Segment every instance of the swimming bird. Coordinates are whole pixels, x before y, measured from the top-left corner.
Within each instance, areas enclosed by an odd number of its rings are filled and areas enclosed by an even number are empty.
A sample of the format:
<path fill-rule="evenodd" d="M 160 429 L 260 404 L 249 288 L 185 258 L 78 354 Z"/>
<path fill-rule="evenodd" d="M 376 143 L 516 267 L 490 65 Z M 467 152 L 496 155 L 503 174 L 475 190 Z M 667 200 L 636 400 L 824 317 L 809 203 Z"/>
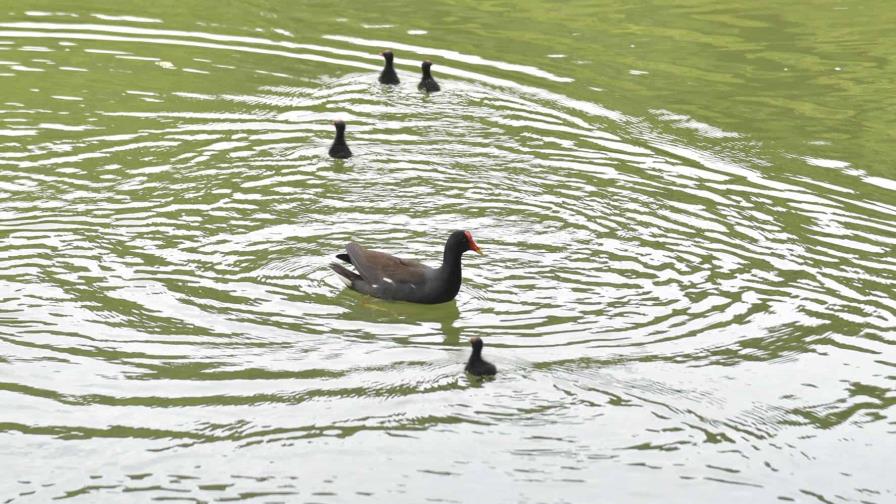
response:
<path fill-rule="evenodd" d="M 345 141 L 345 131 L 346 125 L 344 121 L 340 120 L 335 120 L 333 124 L 336 130 L 336 135 L 332 144 L 329 150 L 329 156 L 338 159 L 345 159 L 351 157 L 352 153 Z"/>
<path fill-rule="evenodd" d="M 483 343 L 480 337 L 475 336 L 469 339 L 473 350 L 465 367 L 465 371 L 476 376 L 491 376 L 496 374 L 496 369 L 495 365 L 483 359 L 481 355 L 483 347 Z"/>
<path fill-rule="evenodd" d="M 381 54 L 385 60 L 385 65 L 379 77 L 379 82 L 383 84 L 398 85 L 400 82 L 393 65 L 393 60 L 394 56 L 391 50 L 384 50 Z"/>
<path fill-rule="evenodd" d="M 418 89 L 428 92 L 435 92 L 440 91 L 440 87 L 433 77 L 432 77 L 430 69 L 433 64 L 429 61 L 423 61 L 421 66 L 422 70 L 422 79 L 418 85 Z"/>
<path fill-rule="evenodd" d="M 349 287 L 359 292 L 383 299 L 429 304 L 443 303 L 454 299 L 459 291 L 462 279 L 461 268 L 461 255 L 469 250 L 482 254 L 481 250 L 474 240 L 470 232 L 458 230 L 451 233 L 445 244 L 442 265 L 437 268 L 432 268 L 415 261 L 396 257 L 389 254 L 368 249 L 354 242 L 350 243 L 346 246 L 346 254 L 337 254 L 337 258 L 356 267 L 358 274 L 337 263 L 331 263 L 331 267 Z"/>

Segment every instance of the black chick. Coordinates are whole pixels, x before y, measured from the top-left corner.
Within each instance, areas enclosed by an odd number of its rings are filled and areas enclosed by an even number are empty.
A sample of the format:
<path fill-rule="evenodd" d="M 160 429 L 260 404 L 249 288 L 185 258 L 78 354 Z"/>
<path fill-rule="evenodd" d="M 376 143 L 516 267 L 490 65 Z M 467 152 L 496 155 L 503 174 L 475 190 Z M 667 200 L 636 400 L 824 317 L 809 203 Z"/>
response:
<path fill-rule="evenodd" d="M 393 63 L 394 56 L 391 50 L 385 50 L 381 54 L 385 60 L 385 65 L 379 77 L 379 82 L 383 84 L 396 85 L 400 83 L 400 81 L 394 68 Z"/>
<path fill-rule="evenodd" d="M 418 89 L 428 92 L 435 92 L 440 91 L 440 87 L 431 74 L 431 69 L 432 64 L 429 60 L 422 62 L 422 79 L 418 85 Z"/>
<path fill-rule="evenodd" d="M 496 369 L 495 365 L 484 360 L 481 355 L 483 347 L 483 343 L 480 337 L 476 336 L 469 339 L 473 349 L 469 359 L 465 367 L 466 372 L 476 376 L 492 376 L 496 374 Z"/>
<path fill-rule="evenodd" d="M 333 121 L 336 131 L 336 136 L 329 150 L 329 156 L 338 159 L 345 159 L 351 157 L 352 153 L 345 141 L 345 131 L 346 125 L 344 121 L 340 120 Z"/>

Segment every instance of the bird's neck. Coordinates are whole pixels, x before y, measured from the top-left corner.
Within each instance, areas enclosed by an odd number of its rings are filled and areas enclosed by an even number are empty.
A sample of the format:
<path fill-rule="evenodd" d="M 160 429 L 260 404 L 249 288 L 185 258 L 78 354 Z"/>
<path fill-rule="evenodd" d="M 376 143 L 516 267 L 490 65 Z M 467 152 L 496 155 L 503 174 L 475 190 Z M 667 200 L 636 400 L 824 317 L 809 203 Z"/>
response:
<path fill-rule="evenodd" d="M 345 143 L 345 137 L 344 130 L 337 130 L 335 139 L 334 140 L 334 144 L 340 145 L 344 145 Z"/>
<path fill-rule="evenodd" d="M 422 72 L 424 81 L 425 80 L 430 79 L 432 79 L 431 72 L 432 71 L 428 68 L 424 68 Z"/>
<path fill-rule="evenodd" d="M 462 272 L 461 262 L 462 252 L 446 244 L 443 256 L 443 262 L 440 269 L 442 273 L 447 279 L 455 282 L 459 285 L 461 280 Z"/>

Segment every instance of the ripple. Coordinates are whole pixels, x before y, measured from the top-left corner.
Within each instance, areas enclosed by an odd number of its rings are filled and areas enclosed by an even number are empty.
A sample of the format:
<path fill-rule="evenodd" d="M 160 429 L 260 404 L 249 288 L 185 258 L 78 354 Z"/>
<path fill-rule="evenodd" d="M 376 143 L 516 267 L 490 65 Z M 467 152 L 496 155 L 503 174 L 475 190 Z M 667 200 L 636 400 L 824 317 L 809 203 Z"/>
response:
<path fill-rule="evenodd" d="M 244 482 L 262 462 L 296 456 L 296 446 L 342 446 L 351 454 L 388 453 L 397 476 L 425 484 L 479 472 L 512 484 L 566 485 L 588 481 L 593 470 L 623 480 L 642 470 L 658 480 L 768 490 L 802 448 L 812 470 L 821 470 L 834 433 L 864 439 L 892 423 L 891 351 L 896 320 L 893 206 L 885 199 L 891 180 L 860 173 L 839 175 L 864 184 L 833 183 L 776 165 L 777 157 L 749 137 L 658 106 L 643 118 L 561 94 L 574 80 L 542 69 L 449 50 L 341 35 L 324 35 L 319 44 L 111 23 L 163 24 L 161 19 L 90 14 L 104 23 L 0 22 L 0 33 L 17 52 L 1 64 L 17 79 L 41 85 L 5 104 L 0 163 L 0 300 L 1 394 L 9 405 L 0 423 L 13 452 L 72 451 L 101 477 L 54 480 L 52 492 L 21 482 L 21 491 L 54 497 L 137 490 L 160 496 L 198 485 L 207 495 L 237 499 L 296 493 L 271 490 L 294 477 L 278 466 Z M 350 240 L 436 265 L 450 230 L 470 228 L 488 255 L 464 258 L 465 281 L 456 301 L 435 307 L 383 302 L 343 290 L 326 265 Z M 424 97 L 410 84 L 387 90 L 374 81 L 382 46 L 407 54 L 398 64 L 407 69 L 415 55 L 435 56 L 444 92 Z M 482 336 L 501 373 L 492 381 L 470 380 L 462 374 L 469 336 Z M 346 119 L 354 158 L 341 162 L 325 157 L 335 117 Z M 99 470 L 96 462 L 111 448 L 132 451 L 131 468 Z M 846 172 L 850 162 L 785 154 L 804 167 Z M 431 442 L 445 450 L 421 467 L 413 452 Z M 237 452 L 227 476 L 200 464 Z M 351 488 L 383 488 L 387 484 L 359 470 Z M 198 463 L 188 472 L 165 456 L 187 452 Z M 323 450 L 313 467 L 335 467 L 336 450 Z M 523 75 L 545 81 L 554 91 L 514 81 Z M 490 447 L 488 458 L 469 451 L 470 445 Z M 91 84 L 67 90 L 74 74 Z"/>

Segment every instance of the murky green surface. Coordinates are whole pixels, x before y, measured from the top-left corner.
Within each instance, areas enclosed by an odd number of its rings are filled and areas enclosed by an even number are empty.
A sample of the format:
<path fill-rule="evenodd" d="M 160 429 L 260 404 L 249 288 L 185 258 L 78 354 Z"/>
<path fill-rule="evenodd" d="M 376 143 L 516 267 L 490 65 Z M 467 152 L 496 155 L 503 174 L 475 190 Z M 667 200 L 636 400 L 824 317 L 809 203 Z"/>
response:
<path fill-rule="evenodd" d="M 896 171 L 890 158 L 894 143 L 896 10 L 890 2 L 745 3 L 733 8 L 713 1 L 635 2 L 435 2 L 408 6 L 391 2 L 153 2 L 130 6 L 112 2 L 4 1 L 0 5 L 0 322 L 0 500 L 7 502 L 251 501 L 256 502 L 893 502 L 896 305 Z M 346 291 L 327 265 L 349 240 L 434 263 L 450 230 L 470 229 L 487 256 L 465 256 L 465 282 L 455 302 L 434 306 L 381 302 Z M 481 336 L 500 375 L 481 383 L 462 374 L 469 336 Z M 343 163 L 326 157 L 335 117 L 345 119 L 355 157 Z M 381 49 L 395 50 L 402 85 L 394 90 L 376 84 Z M 444 92 L 424 97 L 415 89 L 420 59 L 431 59 Z"/>

